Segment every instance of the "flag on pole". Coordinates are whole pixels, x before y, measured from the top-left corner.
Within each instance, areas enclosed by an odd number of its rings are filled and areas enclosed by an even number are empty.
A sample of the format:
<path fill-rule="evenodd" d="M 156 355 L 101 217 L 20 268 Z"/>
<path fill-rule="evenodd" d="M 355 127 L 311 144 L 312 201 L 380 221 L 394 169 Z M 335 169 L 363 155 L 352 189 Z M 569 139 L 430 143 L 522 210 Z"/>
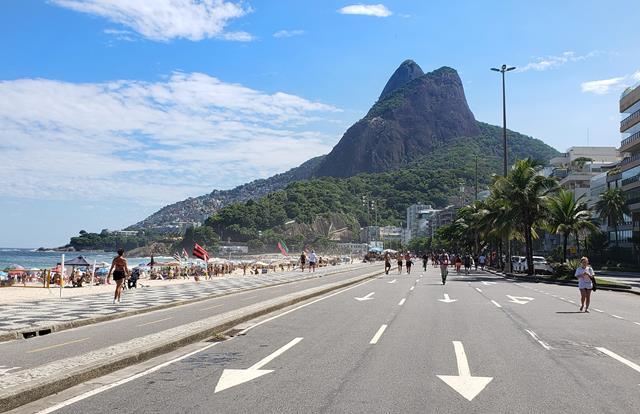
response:
<path fill-rule="evenodd" d="M 182 258 L 178 252 L 175 252 L 173 256 L 173 258 L 177 260 L 177 261 L 181 261 L 182 259 Z"/>
<path fill-rule="evenodd" d="M 189 256 L 186 250 L 186 249 L 183 248 L 182 251 L 182 255 L 186 261 L 189 257 Z"/>
<path fill-rule="evenodd" d="M 284 256 L 288 256 L 288 249 L 284 241 L 280 241 L 277 246 L 280 250 Z"/>
<path fill-rule="evenodd" d="M 199 245 L 200 244 L 195 243 L 194 246 L 193 250 L 193 254 L 194 256 L 203 260 L 207 262 L 209 258 L 209 256 L 206 250 Z"/>

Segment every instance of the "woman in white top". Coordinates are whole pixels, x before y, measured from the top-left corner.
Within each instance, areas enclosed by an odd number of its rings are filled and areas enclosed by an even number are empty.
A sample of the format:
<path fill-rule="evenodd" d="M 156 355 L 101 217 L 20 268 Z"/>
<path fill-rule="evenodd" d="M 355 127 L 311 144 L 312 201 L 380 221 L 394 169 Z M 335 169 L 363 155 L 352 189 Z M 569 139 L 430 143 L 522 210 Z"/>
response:
<path fill-rule="evenodd" d="M 584 311 L 588 313 L 588 309 L 590 302 L 590 296 L 593 288 L 593 284 L 591 278 L 594 277 L 594 271 L 590 265 L 587 257 L 581 257 L 581 265 L 576 270 L 575 275 L 578 279 L 578 287 L 580 291 L 581 295 L 581 304 L 580 311 L 584 310 Z"/>

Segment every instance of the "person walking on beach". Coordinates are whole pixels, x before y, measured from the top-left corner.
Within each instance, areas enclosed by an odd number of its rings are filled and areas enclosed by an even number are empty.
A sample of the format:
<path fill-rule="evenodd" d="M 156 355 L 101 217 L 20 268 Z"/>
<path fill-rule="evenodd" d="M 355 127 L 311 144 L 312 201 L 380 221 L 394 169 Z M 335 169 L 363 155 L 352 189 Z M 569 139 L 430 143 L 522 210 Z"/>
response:
<path fill-rule="evenodd" d="M 398 270 L 398 274 L 400 274 L 402 273 L 403 261 L 402 255 L 403 254 L 399 253 L 397 255 L 397 262 Z"/>
<path fill-rule="evenodd" d="M 581 304 L 580 311 L 589 312 L 588 310 L 590 303 L 590 298 L 592 290 L 595 290 L 595 283 L 594 285 L 595 278 L 593 269 L 589 264 L 588 257 L 581 257 L 581 265 L 576 270 L 575 275 L 578 279 L 578 286 L 581 296 Z"/>
<path fill-rule="evenodd" d="M 311 252 L 309 255 L 309 272 L 315 272 L 317 260 L 317 258 L 316 254 L 314 250 L 311 250 Z"/>
<path fill-rule="evenodd" d="M 384 257 L 385 265 L 385 274 L 387 274 L 388 275 L 391 268 L 391 261 L 389 253 L 387 252 Z"/>
<path fill-rule="evenodd" d="M 300 260 L 300 265 L 302 272 L 304 272 L 306 260 L 306 255 L 304 251 L 301 253 Z"/>
<path fill-rule="evenodd" d="M 113 272 L 113 279 L 116 283 L 116 287 L 114 295 L 113 304 L 120 303 L 123 283 L 126 277 L 130 276 L 130 272 L 128 266 L 127 261 L 124 257 L 124 249 L 120 248 L 117 252 L 118 255 L 113 259 L 112 264 L 108 273 L 107 280 Z"/>

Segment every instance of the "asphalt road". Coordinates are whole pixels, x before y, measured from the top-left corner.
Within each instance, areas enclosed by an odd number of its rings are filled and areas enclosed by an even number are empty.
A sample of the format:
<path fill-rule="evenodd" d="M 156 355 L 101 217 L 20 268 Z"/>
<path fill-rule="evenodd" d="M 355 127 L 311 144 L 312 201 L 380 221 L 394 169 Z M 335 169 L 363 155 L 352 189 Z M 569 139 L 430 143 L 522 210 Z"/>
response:
<path fill-rule="evenodd" d="M 622 293 L 595 291 L 590 314 L 578 313 L 578 289 L 563 286 L 513 282 L 483 273 L 466 276 L 451 275 L 445 287 L 440 284 L 438 271 L 430 266 L 422 278 L 420 268 L 414 267 L 412 276 L 392 274 L 365 282 L 264 320 L 243 334 L 217 344 L 203 343 L 204 350 L 173 363 L 168 363 L 119 386 L 71 401 L 55 412 L 62 413 L 224 413 L 533 413 L 640 413 L 640 298 Z"/>
<path fill-rule="evenodd" d="M 317 272 L 318 277 L 268 287 L 264 287 L 226 295 L 189 304 L 94 324 L 41 336 L 0 343 L 0 376 L 5 371 L 14 373 L 20 370 L 36 367 L 54 360 L 82 354 L 88 352 L 124 342 L 145 335 L 180 326 L 211 316 L 298 291 L 342 280 L 373 271 L 376 267 L 372 265 L 355 265 L 349 268 L 332 268 Z M 125 295 L 122 308 L 126 309 L 128 299 Z M 326 275 L 329 270 L 340 273 Z"/>

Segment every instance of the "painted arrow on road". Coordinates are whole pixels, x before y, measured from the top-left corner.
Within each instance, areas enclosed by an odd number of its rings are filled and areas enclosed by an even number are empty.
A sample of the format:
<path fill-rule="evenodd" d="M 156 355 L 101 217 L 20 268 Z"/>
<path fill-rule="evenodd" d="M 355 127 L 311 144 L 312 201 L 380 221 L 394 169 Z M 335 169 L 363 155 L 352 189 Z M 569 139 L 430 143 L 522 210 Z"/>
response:
<path fill-rule="evenodd" d="M 510 300 L 509 302 L 520 304 L 526 304 L 535 299 L 533 298 L 529 297 L 525 297 L 506 295 L 506 296 L 511 299 Z"/>
<path fill-rule="evenodd" d="M 493 377 L 475 377 L 471 376 L 470 370 L 462 342 L 457 341 L 453 341 L 456 357 L 458 369 L 458 376 L 436 375 L 444 382 L 469 401 L 471 401 L 492 381 Z"/>
<path fill-rule="evenodd" d="M 397 281 L 397 279 L 394 279 L 388 282 L 387 283 L 391 284 L 395 284 Z"/>
<path fill-rule="evenodd" d="M 355 297 L 354 299 L 358 300 L 359 301 L 363 301 L 372 300 L 375 298 L 371 297 L 376 293 L 374 292 L 372 292 L 363 297 Z"/>
<path fill-rule="evenodd" d="M 301 341 L 304 338 L 296 338 L 273 353 L 246 369 L 225 369 L 222 374 L 215 388 L 214 393 L 216 393 L 224 390 L 244 383 L 260 377 L 269 373 L 273 372 L 273 370 L 262 370 L 261 368 L 276 358 Z"/>
<path fill-rule="evenodd" d="M 450 299 L 449 295 L 445 293 L 444 295 L 444 299 L 439 299 L 439 301 L 446 303 L 450 303 L 455 302 L 458 300 L 456 299 Z"/>

